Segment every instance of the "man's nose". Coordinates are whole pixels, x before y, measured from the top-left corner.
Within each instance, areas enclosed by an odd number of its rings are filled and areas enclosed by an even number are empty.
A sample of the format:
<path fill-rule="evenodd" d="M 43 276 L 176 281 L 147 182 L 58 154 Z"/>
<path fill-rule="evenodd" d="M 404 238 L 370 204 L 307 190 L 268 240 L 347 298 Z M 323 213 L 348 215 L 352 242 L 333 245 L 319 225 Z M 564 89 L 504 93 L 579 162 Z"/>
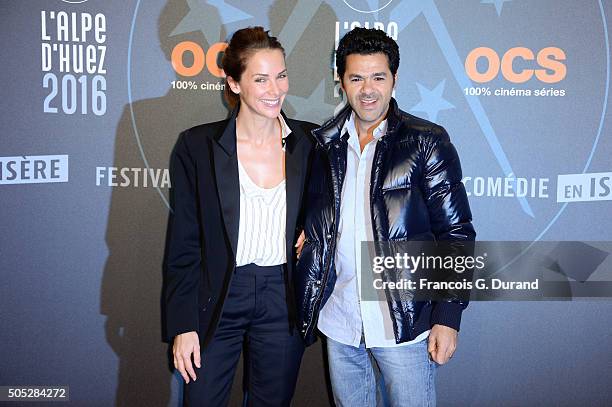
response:
<path fill-rule="evenodd" d="M 367 95 L 371 94 L 373 90 L 373 84 L 371 80 L 369 79 L 364 79 L 362 83 L 361 89 L 361 93 Z"/>

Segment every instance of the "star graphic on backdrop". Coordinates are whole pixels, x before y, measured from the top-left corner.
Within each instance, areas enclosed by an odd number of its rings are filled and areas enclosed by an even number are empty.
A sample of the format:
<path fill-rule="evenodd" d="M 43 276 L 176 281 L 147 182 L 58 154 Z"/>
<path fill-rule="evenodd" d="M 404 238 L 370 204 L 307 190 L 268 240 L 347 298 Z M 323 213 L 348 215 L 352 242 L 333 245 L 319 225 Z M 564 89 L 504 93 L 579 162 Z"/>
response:
<path fill-rule="evenodd" d="M 498 15 L 499 16 L 501 15 L 502 9 L 505 2 L 513 1 L 511 0 L 481 0 L 481 4 L 494 4 Z"/>
<path fill-rule="evenodd" d="M 244 12 L 241 10 L 230 5 L 226 4 L 224 0 L 209 0 L 205 2 L 201 0 L 187 0 L 188 5 L 190 10 L 170 34 L 172 36 L 195 31 L 201 31 L 204 35 L 208 43 L 212 44 L 219 41 L 222 25 L 244 20 L 252 18 L 253 16 Z"/>
<path fill-rule="evenodd" d="M 309 97 L 306 98 L 293 95 L 287 95 L 286 99 L 287 99 L 295 111 L 295 118 L 301 120 L 311 120 L 315 121 L 320 120 L 321 116 L 326 118 L 331 116 L 334 110 L 335 105 L 331 105 L 325 102 L 325 80 L 323 79 Z"/>
<path fill-rule="evenodd" d="M 211 5 L 216 7 L 221 17 L 223 24 L 227 24 L 248 19 L 254 17 L 240 9 L 225 3 L 225 0 L 208 0 L 207 3 Z"/>
<path fill-rule="evenodd" d="M 445 84 L 445 79 L 432 90 L 430 90 L 419 83 L 416 83 L 421 99 L 419 103 L 410 109 L 411 112 L 424 112 L 428 115 L 428 120 L 435 122 L 438 114 L 442 110 L 453 109 L 455 106 L 443 98 L 442 93 L 443 95 Z"/>

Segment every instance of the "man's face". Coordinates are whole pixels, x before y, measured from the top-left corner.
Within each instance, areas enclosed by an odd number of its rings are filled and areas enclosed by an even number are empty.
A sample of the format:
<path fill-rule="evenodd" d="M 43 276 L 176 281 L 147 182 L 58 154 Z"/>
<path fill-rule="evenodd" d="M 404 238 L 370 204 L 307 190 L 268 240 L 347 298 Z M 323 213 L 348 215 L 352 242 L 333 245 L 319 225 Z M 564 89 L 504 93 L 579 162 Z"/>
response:
<path fill-rule="evenodd" d="M 386 55 L 381 52 L 367 55 L 351 54 L 346 57 L 346 69 L 342 81 L 342 87 L 346 94 L 348 101 L 356 115 L 355 119 L 358 129 L 366 130 L 378 124 L 386 115 L 396 79 L 391 73 Z"/>

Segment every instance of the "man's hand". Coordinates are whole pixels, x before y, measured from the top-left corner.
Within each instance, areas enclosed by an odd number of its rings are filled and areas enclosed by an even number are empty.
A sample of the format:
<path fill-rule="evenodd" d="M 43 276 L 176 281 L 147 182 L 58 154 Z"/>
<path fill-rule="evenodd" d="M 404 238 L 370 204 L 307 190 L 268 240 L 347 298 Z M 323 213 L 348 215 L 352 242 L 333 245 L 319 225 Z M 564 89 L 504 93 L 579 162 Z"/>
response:
<path fill-rule="evenodd" d="M 191 360 L 192 353 L 195 365 L 197 368 L 201 368 L 200 354 L 199 337 L 196 331 L 189 332 L 177 335 L 174 339 L 173 346 L 174 366 L 180 373 L 184 379 L 185 383 L 189 383 L 191 377 L 195 382 L 196 376 Z"/>
<path fill-rule="evenodd" d="M 432 360 L 441 365 L 446 363 L 452 357 L 457 345 L 457 332 L 455 329 L 442 325 L 436 324 L 431 329 L 428 340 L 428 352 L 430 355 Z"/>
<path fill-rule="evenodd" d="M 296 254 L 298 259 L 299 259 L 305 240 L 305 235 L 303 230 L 298 238 L 297 242 L 294 247 L 296 248 Z"/>

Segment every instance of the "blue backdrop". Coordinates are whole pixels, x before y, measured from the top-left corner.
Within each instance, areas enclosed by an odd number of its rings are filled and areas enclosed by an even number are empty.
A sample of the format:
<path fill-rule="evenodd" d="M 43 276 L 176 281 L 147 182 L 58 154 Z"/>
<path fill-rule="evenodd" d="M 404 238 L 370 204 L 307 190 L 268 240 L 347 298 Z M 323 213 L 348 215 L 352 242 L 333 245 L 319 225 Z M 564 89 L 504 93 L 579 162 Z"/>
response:
<path fill-rule="evenodd" d="M 161 342 L 160 289 L 170 185 L 167 172 L 170 151 L 180 131 L 196 124 L 225 118 L 219 58 L 228 36 L 245 25 L 264 25 L 280 38 L 286 50 L 291 90 L 283 108 L 289 116 L 322 123 L 342 102 L 333 68 L 333 52 L 339 38 L 355 26 L 380 27 L 399 41 L 401 56 L 396 97 L 402 109 L 446 127 L 460 155 L 479 240 L 559 240 L 610 241 L 612 180 L 609 100 L 610 54 L 608 26 L 612 13 L 609 0 L 378 0 L 262 0 L 128 0 L 3 0 L 0 4 L 0 41 L 3 105 L 0 124 L 0 270 L 3 282 L 0 288 L 0 385 L 69 385 L 72 405 L 177 406 L 182 389 L 167 365 L 167 346 Z M 464 315 L 456 357 L 438 372 L 439 405 L 446 406 L 608 405 L 611 394 L 612 328 L 608 323 L 612 302 L 604 300 L 472 303 Z M 305 356 L 295 401 L 296 406 L 328 404 L 321 348 L 317 343 Z M 590 277 L 596 279 L 612 269 L 609 257 Z M 232 404 L 240 401 L 239 381 L 235 382 Z"/>

